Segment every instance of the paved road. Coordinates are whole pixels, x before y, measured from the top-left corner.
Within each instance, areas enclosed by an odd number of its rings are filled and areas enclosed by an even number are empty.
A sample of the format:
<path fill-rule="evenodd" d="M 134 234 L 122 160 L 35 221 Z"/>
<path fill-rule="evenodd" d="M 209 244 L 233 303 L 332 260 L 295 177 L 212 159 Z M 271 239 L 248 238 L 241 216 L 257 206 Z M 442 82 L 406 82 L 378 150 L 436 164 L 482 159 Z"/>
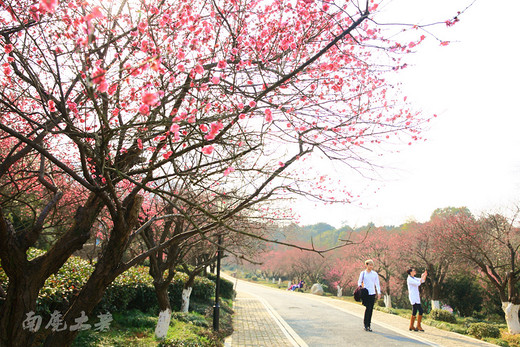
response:
<path fill-rule="evenodd" d="M 454 346 L 469 347 L 493 345 L 470 337 L 426 326 L 426 333 L 407 331 L 409 320 L 375 310 L 372 322 L 373 332 L 364 332 L 362 320 L 364 307 L 359 304 L 303 293 L 287 291 L 238 280 L 225 276 L 235 283 L 238 294 L 235 303 L 235 315 L 234 319 L 235 331 L 226 345 L 234 347 L 283 346 L 388 346 Z"/>
<path fill-rule="evenodd" d="M 372 326 L 373 332 L 366 332 L 363 328 L 362 318 L 355 314 L 349 313 L 307 296 L 295 295 L 295 292 L 277 290 L 269 287 L 252 284 L 247 282 L 239 281 L 237 287 L 237 291 L 244 291 L 265 300 L 276 312 L 308 346 L 419 346 L 432 345 L 404 335 L 373 322 Z"/>

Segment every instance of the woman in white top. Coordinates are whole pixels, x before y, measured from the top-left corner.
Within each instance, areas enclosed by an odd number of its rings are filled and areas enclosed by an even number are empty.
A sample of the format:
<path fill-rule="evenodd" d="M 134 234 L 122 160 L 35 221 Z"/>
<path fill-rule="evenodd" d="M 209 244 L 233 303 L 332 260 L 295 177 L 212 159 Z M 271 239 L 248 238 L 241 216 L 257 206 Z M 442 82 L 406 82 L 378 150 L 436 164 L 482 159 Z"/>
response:
<path fill-rule="evenodd" d="M 358 281 L 358 286 L 362 286 L 368 290 L 368 295 L 362 299 L 363 301 L 363 305 L 366 307 L 364 317 L 364 326 L 366 331 L 372 331 L 371 326 L 371 321 L 373 309 L 375 301 L 376 293 L 379 300 L 381 294 L 379 278 L 378 274 L 374 270 L 373 272 L 374 262 L 370 259 L 365 261 L 365 265 L 366 269 L 360 273 Z"/>
<path fill-rule="evenodd" d="M 423 310 L 421 303 L 420 295 L 419 290 L 419 286 L 424 283 L 427 275 L 427 270 L 424 271 L 420 278 L 415 277 L 416 273 L 416 268 L 411 268 L 407 270 L 408 275 L 407 282 L 409 294 L 409 299 L 412 305 L 412 313 L 409 330 L 412 331 L 424 331 L 421 325 Z M 417 313 L 419 313 L 417 320 L 417 327 L 414 327 L 415 318 Z"/>

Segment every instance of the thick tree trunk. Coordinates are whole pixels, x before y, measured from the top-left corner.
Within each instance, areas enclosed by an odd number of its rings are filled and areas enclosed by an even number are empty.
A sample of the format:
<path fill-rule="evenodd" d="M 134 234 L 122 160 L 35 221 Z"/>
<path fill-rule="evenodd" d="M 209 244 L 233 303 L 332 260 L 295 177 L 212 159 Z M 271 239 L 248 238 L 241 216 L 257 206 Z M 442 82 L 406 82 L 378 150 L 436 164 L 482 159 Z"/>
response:
<path fill-rule="evenodd" d="M 116 266 L 121 258 L 122 254 L 114 253 L 114 257 L 109 257 L 105 256 L 98 262 L 94 271 L 84 286 L 63 317 L 68 326 L 74 324 L 76 318 L 80 317 L 83 311 L 86 316 L 90 316 L 94 308 L 101 300 L 108 286 L 115 278 Z M 47 338 L 44 344 L 45 347 L 64 346 L 62 347 L 70 346 L 79 331 L 64 330 L 56 333 L 51 333 Z"/>
<path fill-rule="evenodd" d="M 171 307 L 168 294 L 168 289 L 169 283 L 164 282 L 158 283 L 154 283 L 154 287 L 158 302 L 159 308 L 160 311 L 164 311 L 168 309 L 171 310 Z"/>
<path fill-rule="evenodd" d="M 36 300 L 38 296 L 39 290 L 42 285 L 38 285 L 31 273 L 25 273 L 18 278 L 10 279 L 7 291 L 7 297 L 3 305 L 0 320 L 0 346 L 4 347 L 19 346 L 31 346 L 34 340 L 35 334 L 38 330 L 43 329 L 41 317 L 39 323 L 37 317 L 34 321 L 35 324 L 32 330 L 28 324 L 24 322 L 28 315 L 35 314 L 36 304 Z"/>
<path fill-rule="evenodd" d="M 28 313 L 35 311 L 38 294 L 48 277 L 59 269 L 76 250 L 80 249 L 90 236 L 90 230 L 95 218 L 102 207 L 102 203 L 95 195 L 91 195 L 83 207 L 78 208 L 74 219 L 74 223 L 71 227 L 53 246 L 46 254 L 31 261 L 27 261 L 26 248 L 11 229 L 0 210 L 0 251 L 3 267 L 9 279 L 9 285 L 5 301 L 0 312 L 0 346 L 31 346 L 28 342 L 33 339 L 33 332 L 23 328 Z"/>
<path fill-rule="evenodd" d="M 441 283 L 436 281 L 432 281 L 432 295 L 431 299 L 432 309 L 440 309 L 441 289 Z"/>
<path fill-rule="evenodd" d="M 441 284 L 439 283 L 433 282 L 432 285 L 432 300 L 440 300 L 441 298 Z"/>
<path fill-rule="evenodd" d="M 193 286 L 194 286 L 195 278 L 198 272 L 199 271 L 195 271 L 191 273 L 190 274 L 187 281 L 186 282 L 183 287 L 182 298 L 182 302 L 181 311 L 184 312 L 188 312 L 189 308 L 190 298 Z"/>
<path fill-rule="evenodd" d="M 170 309 L 166 309 L 168 310 L 162 311 L 159 314 L 158 322 L 155 330 L 155 334 L 157 339 L 163 339 L 166 337 L 171 319 L 171 315 L 172 311 Z"/>
<path fill-rule="evenodd" d="M 109 241 L 92 274 L 65 314 L 63 319 L 68 325 L 73 324 L 76 318 L 80 317 L 83 313 L 89 317 L 96 305 L 100 302 L 107 288 L 120 273 L 122 272 L 119 267 L 125 251 L 129 237 L 137 221 L 138 214 L 142 204 L 143 198 L 139 195 L 134 197 L 128 198 L 123 203 L 125 213 L 114 225 Z M 58 346 L 63 347 L 70 346 L 80 330 L 71 331 L 65 329 L 64 331 L 56 332 L 50 334 L 45 341 L 44 347 L 53 347 Z"/>
<path fill-rule="evenodd" d="M 168 292 L 169 283 L 164 282 L 158 283 L 154 282 L 154 286 L 156 294 L 158 301 L 160 313 L 159 314 L 159 318 L 155 330 L 155 334 L 158 339 L 162 339 L 166 336 L 171 319 L 171 314 L 172 312 Z"/>
<path fill-rule="evenodd" d="M 189 287 L 187 288 L 183 288 L 182 295 L 182 299 L 181 312 L 189 312 L 190 298 L 193 287 Z"/>
<path fill-rule="evenodd" d="M 505 317 L 508 328 L 509 334 L 520 334 L 520 330 L 519 311 L 520 305 L 510 302 L 502 302 L 502 308 L 505 314 Z"/>
<path fill-rule="evenodd" d="M 390 291 L 390 276 L 387 276 L 386 281 L 385 279 L 386 288 L 383 298 L 385 305 L 386 308 L 392 308 L 391 296 Z"/>
<path fill-rule="evenodd" d="M 391 295 L 387 294 L 384 294 L 384 299 L 385 307 L 388 308 L 392 308 Z"/>

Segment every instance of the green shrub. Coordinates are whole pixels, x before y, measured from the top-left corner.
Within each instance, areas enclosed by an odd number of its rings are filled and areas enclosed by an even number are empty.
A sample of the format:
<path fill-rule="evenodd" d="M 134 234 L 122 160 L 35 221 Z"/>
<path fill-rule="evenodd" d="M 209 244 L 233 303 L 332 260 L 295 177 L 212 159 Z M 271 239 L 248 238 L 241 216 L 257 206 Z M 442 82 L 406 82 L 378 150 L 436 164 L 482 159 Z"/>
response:
<path fill-rule="evenodd" d="M 503 332 L 501 338 L 497 340 L 492 341 L 495 343 L 502 341 L 506 344 L 499 344 L 502 346 L 507 346 L 516 347 L 520 346 L 520 335 L 516 334 L 510 334 L 506 332 Z"/>
<path fill-rule="evenodd" d="M 201 314 L 197 313 L 181 312 L 173 312 L 172 317 L 172 319 L 183 322 L 191 323 L 197 326 L 208 328 L 209 328 L 210 325 L 206 318 Z"/>
<path fill-rule="evenodd" d="M 55 310 L 63 311 L 67 308 L 68 304 L 74 295 L 78 293 L 82 286 L 84 285 L 95 268 L 89 262 L 78 257 L 70 257 L 56 273 L 51 275 L 46 281 L 44 285 L 41 289 L 37 301 L 37 313 L 43 315 L 48 315 Z M 45 253 L 44 251 L 37 249 L 30 249 L 28 252 L 28 259 L 33 259 Z"/>
<path fill-rule="evenodd" d="M 144 266 L 137 266 L 131 268 L 116 278 L 106 290 L 102 299 L 95 309 L 95 313 L 107 311 L 112 313 L 135 309 L 145 312 L 157 313 L 158 305 L 152 278 L 149 274 L 149 268 Z M 47 316 L 55 310 L 64 312 L 73 296 L 77 294 L 86 282 L 94 270 L 94 265 L 78 257 L 71 256 L 57 272 L 49 277 L 40 291 L 37 301 L 37 314 Z M 215 284 L 210 279 L 197 276 L 194 281 L 194 285 L 190 301 L 210 302 L 215 292 Z M 189 276 L 182 272 L 177 272 L 168 290 L 171 304 L 173 310 L 180 310 L 182 289 Z M 233 286 L 231 282 L 221 279 L 221 297 L 226 298 L 232 297 Z M 28 252 L 28 260 L 33 259 L 44 254 L 46 252 L 32 247 Z M 0 266 L 0 284 L 7 290 L 8 277 Z"/>
<path fill-rule="evenodd" d="M 220 278 L 220 296 L 223 298 L 229 299 L 233 299 L 235 296 L 234 286 L 233 282 L 230 281 L 223 278 Z M 216 283 L 216 275 L 209 273 L 207 276 L 209 279 Z"/>
<path fill-rule="evenodd" d="M 490 337 L 488 338 L 496 338 L 500 337 L 500 331 L 498 327 L 494 325 L 487 323 L 473 323 L 469 326 L 468 331 L 468 333 L 473 336 L 479 339 Z"/>
<path fill-rule="evenodd" d="M 128 307 L 134 309 L 140 310 L 141 312 L 145 312 L 153 314 L 158 314 L 159 310 L 157 298 L 153 285 L 139 284 L 135 289 L 135 294 L 132 300 L 128 303 Z"/>
<path fill-rule="evenodd" d="M 452 307 L 457 312 L 459 316 L 468 317 L 482 309 L 483 300 L 483 296 L 482 294 L 483 290 L 477 279 L 473 276 L 462 274 L 447 278 L 443 288 L 444 299 L 448 305 Z"/>
<path fill-rule="evenodd" d="M 205 347 L 203 346 L 212 347 L 220 346 L 221 344 L 218 340 L 217 335 L 213 334 L 213 332 L 208 329 L 204 328 L 188 323 L 180 321 L 172 320 L 167 337 L 157 346 L 164 347 Z"/>
<path fill-rule="evenodd" d="M 194 302 L 190 302 L 189 310 L 194 313 L 199 313 L 197 314 L 205 315 L 207 308 L 209 304 L 208 302 L 204 303 L 196 302 L 198 301 L 192 301 Z"/>
<path fill-rule="evenodd" d="M 99 310 L 113 312 L 119 312 L 124 311 L 128 309 L 128 304 L 134 299 L 135 295 L 135 288 L 131 286 L 125 285 L 119 285 L 111 283 L 105 292 L 101 301 L 98 306 Z"/>
<path fill-rule="evenodd" d="M 194 301 L 210 302 L 212 297 L 215 292 L 215 284 L 210 280 L 206 278 L 202 277 L 196 276 L 194 281 L 193 290 L 189 301 Z M 176 311 L 180 310 L 182 301 L 182 292 L 184 285 L 188 280 L 189 276 L 182 272 L 177 272 L 174 277 L 168 289 L 169 293 L 170 302 L 172 307 L 172 310 Z"/>
<path fill-rule="evenodd" d="M 211 300 L 215 293 L 215 283 L 208 278 L 196 276 L 195 279 L 192 294 L 192 299 L 200 301 L 204 301 L 206 302 Z M 220 294 L 222 295 L 222 291 Z"/>
<path fill-rule="evenodd" d="M 77 294 L 95 268 L 89 262 L 78 257 L 70 257 L 58 271 L 47 279 L 40 291 L 37 300 L 37 314 L 45 316 L 50 315 L 54 310 L 65 311 L 73 295 Z M 27 252 L 27 257 L 29 261 L 46 253 L 45 251 L 35 248 L 30 248 Z M 7 289 L 8 279 L 2 268 L 0 266 L 0 282 L 5 289 Z"/>
<path fill-rule="evenodd" d="M 445 310 L 439 309 L 433 309 L 430 313 L 430 318 L 431 318 L 435 320 L 442 321 L 450 323 L 456 323 L 456 319 L 454 315 L 450 312 Z"/>
<path fill-rule="evenodd" d="M 379 299 L 376 304 L 378 305 L 376 306 L 382 307 L 386 307 L 384 300 L 385 299 Z"/>
<path fill-rule="evenodd" d="M 152 278 L 148 273 L 148 268 L 141 266 L 137 267 L 133 267 L 117 277 L 109 286 L 105 292 L 103 297 L 96 309 L 98 311 L 118 312 L 136 308 L 142 308 L 156 305 L 157 301 L 152 283 Z M 137 301 L 139 294 L 143 294 L 143 292 L 147 292 L 148 295 L 144 295 L 143 297 L 154 301 L 146 303 Z M 153 292 L 153 296 L 149 295 Z"/>
<path fill-rule="evenodd" d="M 113 319 L 120 325 L 126 328 L 144 328 L 155 329 L 157 322 L 158 318 L 155 316 L 150 316 L 138 310 L 132 310 L 122 313 L 116 314 Z"/>

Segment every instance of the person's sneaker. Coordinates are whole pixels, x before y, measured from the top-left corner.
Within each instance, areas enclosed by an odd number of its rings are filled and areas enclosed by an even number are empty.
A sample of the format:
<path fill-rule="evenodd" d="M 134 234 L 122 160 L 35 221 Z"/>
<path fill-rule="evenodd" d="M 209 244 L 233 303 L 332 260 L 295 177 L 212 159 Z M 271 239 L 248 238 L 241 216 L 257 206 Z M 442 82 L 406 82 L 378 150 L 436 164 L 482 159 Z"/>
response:
<path fill-rule="evenodd" d="M 370 332 L 372 332 L 372 329 L 369 327 L 365 327 L 365 331 Z"/>

